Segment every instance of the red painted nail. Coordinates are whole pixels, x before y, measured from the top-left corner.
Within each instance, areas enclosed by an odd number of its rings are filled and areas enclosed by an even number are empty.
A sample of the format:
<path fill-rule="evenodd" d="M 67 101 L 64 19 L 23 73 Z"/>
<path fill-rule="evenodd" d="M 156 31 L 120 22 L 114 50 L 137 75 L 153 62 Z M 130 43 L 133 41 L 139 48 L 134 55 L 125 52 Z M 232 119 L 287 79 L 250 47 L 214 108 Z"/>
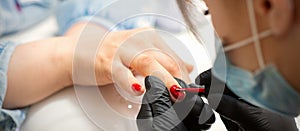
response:
<path fill-rule="evenodd" d="M 171 93 L 176 99 L 181 100 L 184 98 L 184 93 L 180 91 L 177 91 L 178 88 L 180 88 L 176 85 L 172 85 L 174 86 L 171 86 L 170 91 Z"/>
<path fill-rule="evenodd" d="M 141 89 L 141 85 L 136 83 L 132 84 L 132 89 L 136 91 L 140 91 Z"/>

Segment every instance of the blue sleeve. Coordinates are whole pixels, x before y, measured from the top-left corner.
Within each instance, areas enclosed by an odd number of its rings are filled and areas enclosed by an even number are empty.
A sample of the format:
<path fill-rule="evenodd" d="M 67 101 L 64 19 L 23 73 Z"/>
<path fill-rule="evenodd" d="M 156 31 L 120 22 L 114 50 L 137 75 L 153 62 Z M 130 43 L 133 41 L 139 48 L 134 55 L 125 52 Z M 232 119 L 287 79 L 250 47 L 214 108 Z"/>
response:
<path fill-rule="evenodd" d="M 7 84 L 7 77 L 8 65 L 12 54 L 17 44 L 12 42 L 0 42 L 0 107 L 1 105 L 0 112 L 0 130 L 3 131 L 9 131 L 14 130 L 19 127 L 20 127 L 25 118 L 26 114 L 26 109 L 20 109 L 12 110 L 4 109 L 3 106 L 3 101 L 6 94 Z"/>
<path fill-rule="evenodd" d="M 17 32 L 25 29 L 36 24 L 44 19 L 49 16 L 54 8 L 55 2 L 55 0 L 0 0 L 0 36 L 8 34 Z"/>
<path fill-rule="evenodd" d="M 58 5 L 56 12 L 56 16 L 59 29 L 59 35 L 64 34 L 74 23 L 82 21 L 86 21 L 94 23 L 99 25 L 107 29 L 112 30 L 125 30 L 142 27 L 147 27 L 155 25 L 155 20 L 153 16 L 145 15 L 135 16 L 136 14 L 144 12 L 152 9 L 142 7 L 147 5 L 145 1 L 135 0 L 117 1 L 105 0 L 66 0 Z M 139 8 L 135 9 L 131 9 L 127 6 L 119 6 L 122 5 L 131 5 Z"/>

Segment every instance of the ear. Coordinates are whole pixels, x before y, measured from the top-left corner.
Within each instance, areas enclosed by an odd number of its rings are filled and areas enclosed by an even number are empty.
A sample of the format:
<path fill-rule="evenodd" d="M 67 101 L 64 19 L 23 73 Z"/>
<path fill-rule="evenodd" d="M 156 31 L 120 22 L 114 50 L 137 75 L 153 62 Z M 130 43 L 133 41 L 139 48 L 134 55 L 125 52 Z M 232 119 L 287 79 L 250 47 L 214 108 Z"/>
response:
<path fill-rule="evenodd" d="M 259 13 L 263 13 L 267 18 L 268 16 L 269 25 L 271 29 L 272 32 L 276 35 L 282 35 L 284 34 L 291 28 L 292 24 L 292 23 L 295 18 L 294 14 L 295 14 L 294 0 L 260 0 L 258 8 L 259 8 Z"/>

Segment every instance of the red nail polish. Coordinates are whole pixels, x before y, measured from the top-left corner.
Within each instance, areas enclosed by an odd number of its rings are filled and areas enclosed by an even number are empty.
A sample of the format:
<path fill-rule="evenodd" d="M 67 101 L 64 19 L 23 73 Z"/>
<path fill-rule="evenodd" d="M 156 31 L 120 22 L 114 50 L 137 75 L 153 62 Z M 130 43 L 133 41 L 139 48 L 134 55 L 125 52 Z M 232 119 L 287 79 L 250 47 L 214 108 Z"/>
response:
<path fill-rule="evenodd" d="M 184 98 L 184 93 L 180 91 L 175 90 L 179 88 L 177 85 L 173 85 L 172 87 L 171 85 L 170 91 L 171 93 L 175 98 L 180 100 Z"/>
<path fill-rule="evenodd" d="M 136 91 L 140 91 L 141 89 L 141 85 L 136 83 L 132 84 L 132 89 Z"/>

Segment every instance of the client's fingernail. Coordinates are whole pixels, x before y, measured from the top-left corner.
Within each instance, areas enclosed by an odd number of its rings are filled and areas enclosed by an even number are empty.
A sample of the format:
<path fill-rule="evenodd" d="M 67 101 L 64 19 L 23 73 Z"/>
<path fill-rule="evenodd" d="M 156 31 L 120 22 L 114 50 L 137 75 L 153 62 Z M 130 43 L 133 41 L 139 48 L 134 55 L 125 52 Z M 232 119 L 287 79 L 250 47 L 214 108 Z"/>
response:
<path fill-rule="evenodd" d="M 176 99 L 181 100 L 184 98 L 184 93 L 180 91 L 175 90 L 179 88 L 177 85 L 173 85 L 172 87 L 171 85 L 170 91 L 171 93 Z"/>
<path fill-rule="evenodd" d="M 141 85 L 136 83 L 132 84 L 132 89 L 135 91 L 140 91 L 141 89 Z"/>

